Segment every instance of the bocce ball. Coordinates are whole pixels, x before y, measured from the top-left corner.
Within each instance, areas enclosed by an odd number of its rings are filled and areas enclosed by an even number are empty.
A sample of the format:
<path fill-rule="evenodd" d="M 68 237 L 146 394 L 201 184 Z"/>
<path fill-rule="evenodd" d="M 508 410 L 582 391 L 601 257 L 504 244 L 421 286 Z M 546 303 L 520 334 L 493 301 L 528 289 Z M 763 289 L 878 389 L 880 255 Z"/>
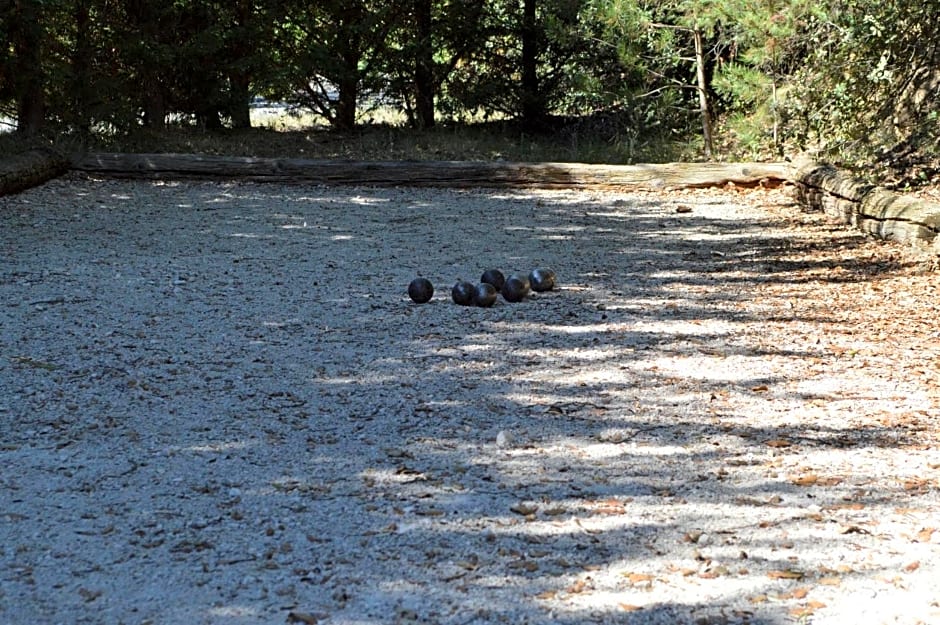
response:
<path fill-rule="evenodd" d="M 538 292 L 542 292 L 551 290 L 555 287 L 556 279 L 556 275 L 553 270 L 545 268 L 536 268 L 530 273 L 529 278 L 532 290 Z"/>
<path fill-rule="evenodd" d="M 432 297 L 434 292 L 434 288 L 432 284 L 428 279 L 419 277 L 411 281 L 408 287 L 408 294 L 411 300 L 417 303 L 422 304 L 428 302 Z"/>
<path fill-rule="evenodd" d="M 460 280 L 452 287 L 451 295 L 454 302 L 459 305 L 471 305 L 473 302 L 475 287 L 471 283 Z"/>
<path fill-rule="evenodd" d="M 508 302 L 520 302 L 525 298 L 529 291 L 529 284 L 527 279 L 520 276 L 514 275 L 506 280 L 501 290 L 504 299 Z"/>
<path fill-rule="evenodd" d="M 497 269 L 489 269 L 484 272 L 481 277 L 480 282 L 492 285 L 497 291 L 501 290 L 505 281 L 504 273 Z"/>
<path fill-rule="evenodd" d="M 482 282 L 474 287 L 473 302 L 476 306 L 483 307 L 489 307 L 493 305 L 497 298 L 497 290 L 493 284 Z"/>

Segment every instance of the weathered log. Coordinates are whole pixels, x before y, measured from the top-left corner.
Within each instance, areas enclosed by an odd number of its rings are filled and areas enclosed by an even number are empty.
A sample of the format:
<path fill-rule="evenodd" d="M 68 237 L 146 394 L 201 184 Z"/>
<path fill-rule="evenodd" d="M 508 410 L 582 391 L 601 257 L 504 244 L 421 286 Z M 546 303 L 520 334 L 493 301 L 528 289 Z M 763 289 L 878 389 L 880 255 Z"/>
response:
<path fill-rule="evenodd" d="M 877 237 L 915 244 L 940 253 L 940 204 L 913 197 L 901 195 L 861 181 L 839 171 L 826 163 L 807 162 L 797 167 L 794 177 L 798 199 L 804 205 L 812 209 L 819 210 L 844 223 L 849 224 Z"/>
<path fill-rule="evenodd" d="M 791 170 L 786 164 L 744 163 L 677 163 L 624 166 L 568 163 L 477 162 L 435 161 L 350 161 L 170 154 L 132 154 L 98 153 L 88 155 L 76 162 L 74 168 L 87 173 L 115 177 L 232 179 L 320 184 L 354 184 L 376 186 L 448 186 L 602 188 L 645 189 L 690 188 L 726 185 L 730 183 L 741 186 L 776 185 L 787 179 Z"/>
<path fill-rule="evenodd" d="M 66 172 L 69 165 L 68 159 L 52 150 L 37 149 L 6 157 L 0 160 L 0 196 L 18 192 L 43 183 Z"/>

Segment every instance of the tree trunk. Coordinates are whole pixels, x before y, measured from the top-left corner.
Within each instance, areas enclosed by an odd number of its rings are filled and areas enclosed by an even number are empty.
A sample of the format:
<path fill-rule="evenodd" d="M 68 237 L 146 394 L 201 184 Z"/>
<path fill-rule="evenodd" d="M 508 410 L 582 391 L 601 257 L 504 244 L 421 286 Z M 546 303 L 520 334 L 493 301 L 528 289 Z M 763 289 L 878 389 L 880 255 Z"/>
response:
<path fill-rule="evenodd" d="M 248 68 L 253 65 L 249 62 L 255 48 L 252 3 L 246 0 L 239 0 L 235 5 L 234 9 L 236 25 L 234 30 L 235 34 L 234 41 L 231 42 L 232 56 L 228 74 L 230 95 L 230 114 L 233 128 L 244 129 L 251 127 L 250 108 L 252 73 Z"/>
<path fill-rule="evenodd" d="M 712 158 L 713 150 L 712 125 L 705 69 L 705 60 L 703 40 L 701 31 L 697 29 L 693 29 L 696 66 L 697 86 L 703 130 L 704 148 L 705 155 L 709 160 Z"/>
<path fill-rule="evenodd" d="M 90 73 L 93 51 L 90 42 L 90 35 L 89 31 L 91 27 L 90 10 L 88 0 L 76 0 L 74 8 L 74 16 L 76 39 L 75 48 L 72 60 L 72 107 L 71 116 L 80 136 L 86 137 L 90 134 L 91 116 L 90 108 L 91 104 L 91 94 L 89 90 L 92 83 L 92 77 Z"/>
<path fill-rule="evenodd" d="M 336 116 L 334 120 L 334 126 L 340 130 L 349 130 L 354 128 L 356 123 L 356 116 L 358 97 L 358 79 L 355 77 L 346 77 L 339 83 L 339 93 L 336 111 Z"/>
<path fill-rule="evenodd" d="M 339 92 L 335 117 L 331 120 L 333 127 L 339 130 L 349 130 L 355 128 L 360 85 L 360 62 L 362 58 L 362 38 L 358 31 L 363 17 L 362 8 L 359 3 L 350 2 L 341 5 L 342 9 L 338 15 L 338 31 L 347 37 L 339 43 L 338 54 L 341 61 L 340 75 L 334 78 L 330 77 L 337 86 Z"/>
<path fill-rule="evenodd" d="M 251 127 L 250 108 L 250 87 L 251 79 L 246 75 L 241 73 L 234 76 L 230 76 L 230 86 L 231 105 L 229 113 L 231 117 L 233 128 L 240 129 L 246 129 Z"/>
<path fill-rule="evenodd" d="M 156 129 L 163 129 L 166 124 L 166 104 L 160 79 L 155 67 L 145 67 L 142 72 L 143 88 L 143 96 L 144 125 Z"/>
<path fill-rule="evenodd" d="M 435 86 L 433 66 L 432 17 L 432 5 L 431 0 L 415 0 L 414 11 L 415 9 L 417 43 L 416 47 L 415 74 L 416 122 L 419 128 L 431 128 L 435 125 L 434 104 Z"/>
<path fill-rule="evenodd" d="M 35 0 L 14 0 L 13 5 L 11 36 L 13 53 L 12 74 L 17 112 L 17 132 L 26 135 L 38 133 L 44 124 L 45 112 L 44 81 L 41 50 L 43 34 L 40 18 L 40 8 Z"/>
<path fill-rule="evenodd" d="M 544 103 L 540 90 L 537 68 L 539 41 L 539 36 L 537 23 L 536 0 L 523 0 L 523 10 L 521 34 L 522 43 L 521 94 L 521 109 L 523 121 L 528 125 L 537 126 L 543 121 L 545 114 Z"/>
<path fill-rule="evenodd" d="M 159 130 L 165 128 L 167 111 L 164 85 L 161 74 L 162 68 L 154 56 L 163 43 L 160 39 L 160 14 L 155 4 L 159 0 L 139 0 L 127 3 L 127 9 L 131 24 L 127 37 L 138 37 L 145 43 L 150 55 L 139 52 L 135 59 L 136 69 L 139 74 L 140 104 L 143 111 L 143 122 L 145 126 Z"/>

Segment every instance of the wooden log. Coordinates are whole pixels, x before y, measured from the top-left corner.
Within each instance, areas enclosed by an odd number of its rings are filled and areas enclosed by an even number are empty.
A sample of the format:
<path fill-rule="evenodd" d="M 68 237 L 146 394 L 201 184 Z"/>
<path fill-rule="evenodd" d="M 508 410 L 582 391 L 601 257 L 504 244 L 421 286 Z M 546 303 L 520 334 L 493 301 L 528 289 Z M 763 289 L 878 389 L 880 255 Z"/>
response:
<path fill-rule="evenodd" d="M 17 154 L 0 159 L 0 196 L 16 193 L 34 186 L 41 184 L 66 172 L 69 165 L 68 159 L 52 150 L 38 149 Z"/>
<path fill-rule="evenodd" d="M 741 186 L 776 185 L 787 179 L 790 172 L 789 165 L 772 163 L 677 163 L 625 166 L 567 163 L 469 162 L 443 161 L 374 161 L 370 162 L 173 154 L 133 154 L 98 153 L 87 155 L 74 164 L 74 169 L 92 174 L 116 177 L 233 179 L 318 184 L 351 184 L 377 186 L 513 187 L 658 189 L 706 187 L 733 184 Z"/>
<path fill-rule="evenodd" d="M 879 238 L 895 240 L 916 245 L 940 253 L 940 204 L 933 202 L 899 194 L 865 183 L 846 174 L 827 164 L 809 161 L 797 166 L 794 176 L 798 200 L 809 208 L 822 211 L 834 218 Z"/>

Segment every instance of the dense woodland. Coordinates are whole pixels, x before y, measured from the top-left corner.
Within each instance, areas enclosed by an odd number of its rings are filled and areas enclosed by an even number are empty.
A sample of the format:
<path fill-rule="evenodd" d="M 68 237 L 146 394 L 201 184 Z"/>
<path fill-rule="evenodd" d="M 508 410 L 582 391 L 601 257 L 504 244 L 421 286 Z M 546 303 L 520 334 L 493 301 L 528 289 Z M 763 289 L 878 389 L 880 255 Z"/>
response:
<path fill-rule="evenodd" d="M 186 125 L 204 129 L 249 127 L 251 103 L 261 97 L 311 112 L 332 129 L 349 130 L 368 119 L 369 109 L 389 105 L 405 112 L 408 125 L 419 129 L 490 120 L 510 120 L 535 133 L 577 123 L 609 141 L 627 144 L 642 137 L 680 138 L 701 145 L 700 154 L 773 158 L 808 149 L 841 161 L 924 163 L 940 138 L 940 1 L 886 0 L 325 0 L 314 2 L 290 0 L 0 0 L 0 116 L 11 120 L 18 134 L 82 138 Z"/>

